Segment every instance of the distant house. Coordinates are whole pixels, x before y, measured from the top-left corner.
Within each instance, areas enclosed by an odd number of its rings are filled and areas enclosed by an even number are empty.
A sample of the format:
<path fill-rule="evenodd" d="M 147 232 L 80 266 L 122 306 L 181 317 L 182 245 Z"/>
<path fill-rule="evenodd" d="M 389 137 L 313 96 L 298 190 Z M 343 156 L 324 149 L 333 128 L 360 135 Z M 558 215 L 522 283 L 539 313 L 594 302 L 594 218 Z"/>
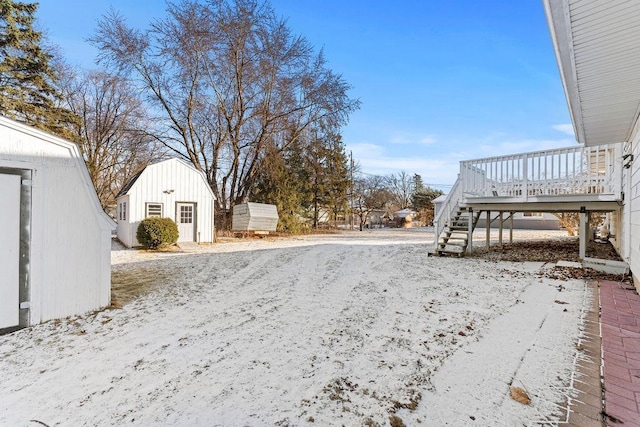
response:
<path fill-rule="evenodd" d="M 560 230 L 563 228 L 558 218 L 551 213 L 545 212 L 515 212 L 513 215 L 513 228 L 516 229 L 541 230 Z M 492 221 L 491 228 L 499 228 L 499 221 L 497 213 L 493 213 L 491 217 Z M 486 223 L 486 213 L 483 211 L 479 218 L 478 227 L 483 228 Z M 510 213 L 503 214 L 504 228 L 510 228 Z"/>
<path fill-rule="evenodd" d="M 58 318 L 79 314 L 107 306 L 110 302 L 110 255 L 111 233 L 116 225 L 102 210 L 82 157 L 77 145 L 20 123 L 0 117 L 0 223 L 2 227 L 0 234 L 0 333 Z"/>
<path fill-rule="evenodd" d="M 387 211 L 384 209 L 373 209 L 367 216 L 363 227 L 368 229 L 375 228 L 380 228 L 390 224 L 388 224 L 389 221 Z M 356 220 L 360 220 L 359 216 L 356 216 Z M 358 222 L 355 224 L 358 225 Z"/>
<path fill-rule="evenodd" d="M 411 220 L 416 213 L 416 212 L 410 209 L 406 208 L 401 210 L 394 212 L 394 217 L 407 220 Z"/>
<path fill-rule="evenodd" d="M 410 209 L 407 208 L 394 212 L 394 216 L 396 224 L 396 226 L 406 228 L 413 226 L 413 220 L 416 212 Z"/>
<path fill-rule="evenodd" d="M 127 247 L 139 246 L 136 236 L 138 226 L 143 219 L 150 217 L 169 217 L 177 223 L 179 232 L 178 242 L 212 243 L 214 239 L 214 204 L 215 198 L 204 174 L 180 159 L 174 158 L 148 166 L 126 183 L 117 196 L 117 237 Z"/>

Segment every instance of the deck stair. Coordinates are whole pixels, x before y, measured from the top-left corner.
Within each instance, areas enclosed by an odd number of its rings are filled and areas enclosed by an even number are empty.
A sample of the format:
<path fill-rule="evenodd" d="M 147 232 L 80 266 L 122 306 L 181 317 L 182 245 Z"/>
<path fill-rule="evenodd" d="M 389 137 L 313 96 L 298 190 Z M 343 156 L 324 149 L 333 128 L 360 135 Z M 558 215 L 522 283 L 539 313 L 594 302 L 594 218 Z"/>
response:
<path fill-rule="evenodd" d="M 457 208 L 440 235 L 438 243 L 434 253 L 441 257 L 445 255 L 463 257 L 467 249 L 469 233 L 469 221 L 471 221 L 471 230 L 475 229 L 480 213 L 479 211 L 476 212 L 467 210 L 466 208 Z"/>

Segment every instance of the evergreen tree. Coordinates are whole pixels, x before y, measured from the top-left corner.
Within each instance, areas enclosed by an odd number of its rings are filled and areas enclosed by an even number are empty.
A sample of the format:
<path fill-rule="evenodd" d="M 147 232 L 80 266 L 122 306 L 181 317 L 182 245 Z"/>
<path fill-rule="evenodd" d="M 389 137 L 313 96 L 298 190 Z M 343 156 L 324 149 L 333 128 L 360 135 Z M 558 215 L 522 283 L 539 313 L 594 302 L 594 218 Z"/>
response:
<path fill-rule="evenodd" d="M 422 178 L 420 174 L 414 173 L 413 182 L 413 192 L 416 193 L 420 192 L 425 189 L 424 188 L 424 184 Z"/>
<path fill-rule="evenodd" d="M 52 56 L 42 48 L 42 33 L 33 28 L 38 3 L 25 3 L 9 0 L 0 0 L 0 114 L 13 119 L 69 139 L 75 139 L 69 128 L 79 123 L 79 118 L 67 109 L 59 106 L 60 96 L 55 87 L 56 76 L 51 64 Z"/>
<path fill-rule="evenodd" d="M 342 140 L 341 135 L 332 133 L 329 136 L 326 164 L 327 172 L 327 181 L 326 183 L 327 191 L 325 203 L 332 216 L 332 221 L 337 221 L 340 215 L 346 216 L 348 205 L 348 194 L 351 183 L 349 167 L 349 163 Z"/>
<path fill-rule="evenodd" d="M 414 210 L 418 211 L 422 220 L 426 224 L 430 224 L 434 219 L 434 213 L 433 200 L 443 194 L 442 191 L 428 187 L 423 187 L 419 190 L 417 190 L 412 194 L 411 199 Z"/>
<path fill-rule="evenodd" d="M 279 230 L 296 233 L 304 231 L 310 226 L 316 228 L 325 213 L 330 214 L 330 219 L 335 220 L 347 210 L 347 192 L 350 183 L 347 161 L 340 134 L 328 132 L 324 134 L 313 132 L 313 136 L 305 138 L 297 138 L 291 142 L 282 150 L 275 147 L 264 157 L 261 172 L 257 175 L 252 197 L 253 201 L 277 204 L 279 214 Z"/>
<path fill-rule="evenodd" d="M 327 192 L 326 183 L 327 185 L 327 149 L 324 144 L 324 140 L 316 134 L 310 141 L 307 147 L 305 161 L 307 165 L 307 170 L 310 177 L 310 185 L 312 205 L 311 215 L 313 228 L 318 228 L 322 207 L 326 198 Z"/>
<path fill-rule="evenodd" d="M 277 206 L 279 215 L 278 230 L 286 232 L 297 233 L 305 231 L 305 213 L 311 204 L 309 185 L 309 178 L 304 168 L 303 155 L 303 150 L 299 142 L 292 142 L 284 151 L 272 146 L 268 151 L 263 160 L 264 164 L 256 178 L 256 184 L 253 190 L 251 200 L 256 202 L 273 204 Z"/>

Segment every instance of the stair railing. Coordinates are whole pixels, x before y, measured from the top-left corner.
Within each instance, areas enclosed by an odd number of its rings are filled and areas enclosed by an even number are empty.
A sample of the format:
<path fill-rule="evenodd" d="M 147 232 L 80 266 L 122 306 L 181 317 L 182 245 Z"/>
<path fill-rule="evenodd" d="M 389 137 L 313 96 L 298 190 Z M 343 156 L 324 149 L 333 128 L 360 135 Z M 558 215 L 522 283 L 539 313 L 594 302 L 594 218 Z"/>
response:
<path fill-rule="evenodd" d="M 456 210 L 460 201 L 462 195 L 461 188 L 459 184 L 460 179 L 458 178 L 438 210 L 434 219 L 434 253 L 438 248 L 438 244 L 443 230 L 452 219 L 454 211 Z"/>

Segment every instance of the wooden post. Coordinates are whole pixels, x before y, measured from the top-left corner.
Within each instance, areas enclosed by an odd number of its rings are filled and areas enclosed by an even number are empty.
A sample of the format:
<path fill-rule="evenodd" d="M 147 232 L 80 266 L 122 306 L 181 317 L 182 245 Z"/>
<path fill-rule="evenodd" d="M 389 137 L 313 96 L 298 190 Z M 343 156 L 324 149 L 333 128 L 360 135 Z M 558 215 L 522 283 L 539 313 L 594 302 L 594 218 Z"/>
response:
<path fill-rule="evenodd" d="M 472 253 L 473 251 L 473 210 L 472 208 L 468 208 L 467 213 L 468 211 L 468 230 L 467 249 L 467 253 Z"/>
<path fill-rule="evenodd" d="M 514 212 L 510 212 L 510 226 L 509 243 L 512 244 L 513 242 L 513 222 Z"/>
<path fill-rule="evenodd" d="M 588 239 L 587 232 L 588 224 L 586 208 L 584 206 L 580 208 L 580 215 L 579 238 L 579 259 L 583 260 L 586 255 L 586 247 Z"/>
<path fill-rule="evenodd" d="M 499 230 L 498 239 L 500 247 L 502 247 L 503 243 L 503 211 L 500 211 L 499 216 Z"/>
<path fill-rule="evenodd" d="M 489 249 L 490 247 L 490 238 L 491 218 L 491 211 L 486 211 L 486 248 Z"/>

